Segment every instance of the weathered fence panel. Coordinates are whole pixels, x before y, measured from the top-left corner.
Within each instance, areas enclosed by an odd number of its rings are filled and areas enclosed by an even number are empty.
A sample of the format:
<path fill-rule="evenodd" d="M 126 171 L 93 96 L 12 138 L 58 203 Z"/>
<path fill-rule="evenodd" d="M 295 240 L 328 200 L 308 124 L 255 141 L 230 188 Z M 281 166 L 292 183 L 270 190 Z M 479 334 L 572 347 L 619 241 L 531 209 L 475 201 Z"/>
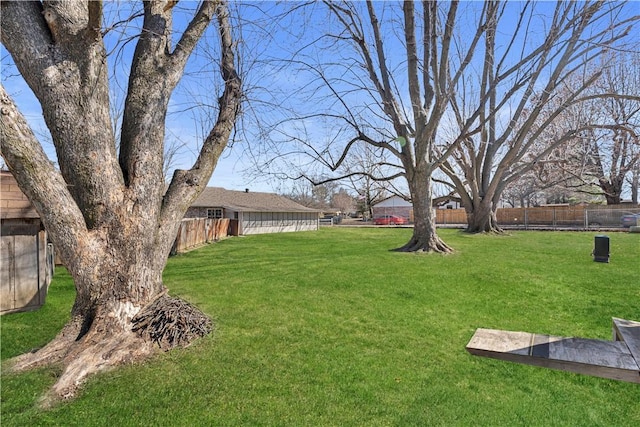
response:
<path fill-rule="evenodd" d="M 173 254 L 185 252 L 192 249 L 207 243 L 213 242 L 227 237 L 230 220 L 226 218 L 215 219 L 199 218 L 191 218 L 182 220 L 176 238 L 174 245 L 171 252 Z"/>
<path fill-rule="evenodd" d="M 621 220 L 621 215 L 625 213 L 640 213 L 640 205 L 605 205 L 601 206 L 593 205 L 581 205 L 569 206 L 561 205 L 559 206 L 547 206 L 524 208 L 499 208 L 496 213 L 498 224 L 502 226 L 532 227 L 571 228 L 582 228 L 586 229 L 603 227 L 610 228 L 622 227 Z M 436 222 L 440 225 L 448 225 L 453 224 L 466 225 L 466 213 L 464 209 L 437 209 L 436 214 Z"/>
<path fill-rule="evenodd" d="M 451 224 L 466 224 L 466 213 L 464 209 L 436 209 L 436 223 L 444 225 Z"/>
<path fill-rule="evenodd" d="M 39 220 L 27 220 L 21 224 L 16 224 L 16 220 L 10 225 L 8 220 L 3 220 L 2 231 L 0 238 L 0 314 L 37 309 L 44 304 L 51 279 L 53 275 L 53 246 L 47 243 L 47 235 L 45 231 L 40 229 Z"/>
<path fill-rule="evenodd" d="M 28 199 L 19 188 L 15 179 L 9 171 L 0 171 L 0 314 L 37 309 L 44 304 L 53 273 L 54 266 L 53 246 L 47 243 L 47 234 L 44 229 L 37 213 Z"/>
<path fill-rule="evenodd" d="M 545 207 L 521 208 L 499 208 L 496 213 L 498 223 L 501 225 L 521 225 L 525 226 L 532 225 L 555 226 L 582 226 L 584 223 L 584 216 L 585 206 L 543 206 Z"/>

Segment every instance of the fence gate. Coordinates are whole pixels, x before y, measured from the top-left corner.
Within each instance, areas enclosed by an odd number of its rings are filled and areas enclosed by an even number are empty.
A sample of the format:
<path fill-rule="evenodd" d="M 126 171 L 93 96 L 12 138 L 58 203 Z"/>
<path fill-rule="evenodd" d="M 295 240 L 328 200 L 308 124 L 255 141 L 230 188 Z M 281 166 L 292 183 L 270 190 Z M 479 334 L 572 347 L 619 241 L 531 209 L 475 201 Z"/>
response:
<path fill-rule="evenodd" d="M 50 281 L 53 274 L 53 261 L 52 246 L 47 244 L 45 231 L 40 230 L 39 225 L 21 225 L 11 228 L 3 224 L 0 242 L 0 314 L 37 309 L 44 304 Z"/>

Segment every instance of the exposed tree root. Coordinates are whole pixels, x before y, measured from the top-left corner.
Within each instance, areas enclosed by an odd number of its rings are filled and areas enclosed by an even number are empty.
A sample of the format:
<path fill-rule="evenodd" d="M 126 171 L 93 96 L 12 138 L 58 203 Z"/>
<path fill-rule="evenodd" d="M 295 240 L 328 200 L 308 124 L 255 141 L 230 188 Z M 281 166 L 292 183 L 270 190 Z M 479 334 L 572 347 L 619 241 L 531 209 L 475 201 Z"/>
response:
<path fill-rule="evenodd" d="M 61 400 L 67 400 L 75 397 L 78 391 L 87 378 L 96 373 L 106 371 L 119 366 L 145 360 L 154 353 L 153 345 L 139 338 L 133 332 L 129 332 L 106 338 L 75 346 L 73 350 L 69 352 L 62 362 L 63 372 L 51 389 L 41 398 L 40 405 L 43 409 L 51 407 Z"/>
<path fill-rule="evenodd" d="M 6 366 L 9 372 L 20 372 L 62 362 L 72 346 L 74 345 L 79 334 L 81 322 L 78 319 L 68 322 L 53 340 L 49 342 L 46 346 L 18 356 L 8 361 Z"/>
<path fill-rule="evenodd" d="M 176 347 L 186 347 L 195 339 L 209 333 L 212 329 L 211 320 L 199 310 L 185 301 L 163 295 L 144 308 L 131 320 L 119 318 L 113 314 L 95 319 L 87 333 L 81 333 L 81 322 L 77 319 L 68 323 L 54 340 L 41 349 L 34 352 L 24 354 L 9 361 L 6 366 L 10 372 L 19 372 L 45 366 L 57 366 L 61 368 L 61 374 L 57 381 L 40 401 L 41 408 L 48 408 L 63 400 L 75 397 L 82 384 L 90 375 L 122 365 L 144 360 L 157 352 L 159 348 L 166 351 Z"/>
<path fill-rule="evenodd" d="M 466 229 L 464 231 L 467 233 L 475 234 L 480 233 L 487 233 L 502 234 L 503 232 L 497 221 L 496 217 L 495 212 L 491 214 L 481 215 L 472 213 L 468 215 L 468 221 Z"/>
<path fill-rule="evenodd" d="M 76 340 L 77 334 L 71 334 L 73 327 L 70 322 L 57 337 L 44 347 L 37 351 L 21 355 L 9 361 L 7 366 L 9 371 L 15 373 L 46 366 L 59 366 L 62 372 L 54 385 L 40 400 L 39 405 L 45 409 L 51 407 L 61 400 L 73 398 L 84 381 L 92 374 L 106 370 L 116 366 L 143 360 L 153 354 L 154 350 L 153 344 L 145 341 L 131 331 L 123 331 L 106 334 L 92 330 L 80 339 Z"/>
<path fill-rule="evenodd" d="M 454 252 L 452 248 L 443 241 L 437 237 L 432 237 L 429 239 L 418 239 L 413 237 L 408 243 L 401 247 L 393 250 L 399 252 L 428 252 L 441 253 L 445 254 Z"/>
<path fill-rule="evenodd" d="M 505 232 L 503 229 L 496 225 L 492 226 L 486 227 L 473 226 L 469 226 L 465 229 L 464 230 L 465 233 L 474 234 L 484 233 L 493 234 L 504 234 Z"/>

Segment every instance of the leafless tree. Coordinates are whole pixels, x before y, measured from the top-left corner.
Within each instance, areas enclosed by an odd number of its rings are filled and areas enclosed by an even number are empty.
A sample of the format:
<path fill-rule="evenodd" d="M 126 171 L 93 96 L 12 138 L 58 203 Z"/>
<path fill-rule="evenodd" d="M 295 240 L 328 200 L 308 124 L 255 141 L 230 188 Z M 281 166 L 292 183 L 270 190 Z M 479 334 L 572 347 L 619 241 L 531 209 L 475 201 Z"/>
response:
<path fill-rule="evenodd" d="M 341 212 L 343 214 L 354 212 L 355 208 L 355 202 L 354 197 L 350 194 L 343 188 L 339 188 L 337 192 L 333 194 L 331 204 L 332 207 L 338 208 Z"/>
<path fill-rule="evenodd" d="M 594 84 L 583 93 L 587 100 L 562 111 L 548 127 L 548 131 L 553 129 L 556 135 L 578 130 L 568 143 L 547 152 L 546 158 L 540 159 L 533 170 L 537 170 L 540 183 L 555 179 L 556 183 L 565 187 L 568 191 L 585 194 L 592 197 L 598 196 L 609 204 L 620 204 L 626 180 L 632 185 L 634 171 L 640 162 L 640 100 L 636 94 L 640 94 L 640 73 L 638 69 L 639 58 L 638 53 L 620 52 L 606 52 L 602 57 L 601 61 L 591 66 L 600 72 L 600 76 Z M 546 150 L 549 144 L 555 144 L 555 136 L 547 131 L 545 136 L 535 150 Z M 570 92 L 577 85 L 569 80 L 566 86 Z M 610 94 L 604 97 L 600 94 Z"/>
<path fill-rule="evenodd" d="M 597 183 L 608 204 L 620 204 L 626 178 L 631 176 L 640 162 L 640 98 L 630 99 L 618 96 L 601 99 L 594 99 L 585 106 L 588 115 L 590 127 L 580 135 L 584 142 L 576 146 L 585 148 L 574 160 L 574 165 L 584 166 L 581 175 L 585 181 Z M 597 92 L 640 95 L 640 52 L 626 54 L 614 52 L 609 55 L 612 59 L 612 65 L 604 69 L 602 75 L 591 91 Z M 573 118 L 564 117 L 565 121 Z"/>
<path fill-rule="evenodd" d="M 384 177 L 385 163 L 381 158 L 384 154 L 384 150 L 368 145 L 358 145 L 351 148 L 348 158 L 345 159 L 338 169 L 340 176 L 345 178 L 340 181 L 346 186 L 355 194 L 357 194 L 358 210 L 367 219 L 372 217 L 372 207 L 376 204 L 390 196 L 395 194 L 406 199 L 405 191 L 397 184 L 395 180 L 377 179 L 379 177 Z"/>
<path fill-rule="evenodd" d="M 207 320 L 189 305 L 168 296 L 161 275 L 185 210 L 205 187 L 233 129 L 241 97 L 241 84 L 237 73 L 232 30 L 226 1 L 206 1 L 186 6 L 194 8 L 182 32 L 174 32 L 174 1 L 144 2 L 134 48 L 128 70 L 129 82 L 117 141 L 110 109 L 110 84 L 106 43 L 110 27 L 103 26 L 106 7 L 125 7 L 98 1 L 1 2 L 2 43 L 39 101 L 56 150 L 59 171 L 52 165 L 26 120 L 3 85 L 0 89 L 2 157 L 39 214 L 74 282 L 77 294 L 69 322 L 55 339 L 39 351 L 16 358 L 12 369 L 21 370 L 52 364 L 64 367 L 46 402 L 75 395 L 78 385 L 90 374 L 124 363 L 142 359 L 162 348 L 188 344 L 194 337 L 207 332 Z M 165 122 L 171 95 L 183 76 L 187 61 L 209 29 L 219 38 L 218 61 L 221 82 L 215 122 L 202 142 L 198 158 L 189 170 L 176 170 L 167 188 L 163 178 Z"/>
<path fill-rule="evenodd" d="M 587 125 L 563 129 L 562 133 L 554 134 L 551 128 L 557 118 L 567 109 L 577 109 L 591 99 L 620 95 L 616 93 L 601 92 L 596 95 L 587 91 L 600 79 L 602 68 L 589 67 L 608 49 L 621 47 L 630 34 L 638 35 L 633 26 L 638 19 L 629 5 L 621 2 L 561 1 L 550 3 L 486 1 L 481 21 L 486 35 L 478 46 L 483 58 L 478 67 L 460 79 L 451 103 L 457 129 L 448 140 L 463 140 L 442 167 L 459 195 L 467 212 L 468 232 L 500 231 L 495 214 L 502 193 L 507 186 L 524 175 L 558 147 L 572 140 L 576 134 L 585 130 Z M 446 140 L 442 152 L 452 146 Z M 535 150 L 542 142 L 545 148 Z M 459 62 L 466 56 L 459 54 Z"/>
<path fill-rule="evenodd" d="M 507 187 L 503 193 L 502 200 L 512 207 L 527 207 L 536 206 L 538 203 L 538 195 L 540 188 L 536 185 L 537 181 L 533 174 L 527 174 Z"/>
<path fill-rule="evenodd" d="M 315 207 L 315 201 L 313 196 L 312 187 L 310 183 L 303 181 L 299 181 L 294 184 L 287 192 L 283 193 L 284 196 L 304 206 L 309 207 Z"/>
<path fill-rule="evenodd" d="M 297 51 L 283 57 L 281 71 L 294 75 L 300 82 L 297 98 L 307 98 L 310 105 L 303 111 L 291 109 L 289 116 L 281 121 L 271 134 L 279 133 L 284 150 L 275 154 L 281 159 L 294 158 L 285 166 L 289 170 L 297 164 L 302 175 L 309 176 L 308 168 L 320 165 L 335 173 L 327 179 L 340 179 L 360 175 L 377 182 L 404 179 L 413 205 L 415 224 L 410 241 L 397 250 L 450 252 L 451 248 L 439 238 L 435 226 L 435 217 L 432 207 L 432 174 L 450 153 L 457 141 L 453 141 L 450 148 L 434 156 L 441 123 L 463 70 L 470 65 L 477 40 L 466 48 L 467 58 L 458 64 L 448 60 L 457 48 L 455 33 L 468 30 L 466 23 L 457 22 L 460 3 L 456 1 L 444 3 L 407 1 L 400 4 L 368 1 L 364 3 L 332 1 L 308 4 L 322 28 L 309 31 L 307 42 L 296 45 Z M 375 170 L 344 171 L 352 151 L 359 146 L 367 146 L 379 152 Z M 479 25 L 474 38 L 479 40 L 484 33 L 484 27 Z M 328 13 L 318 19 L 318 13 Z M 299 6 L 295 12 L 304 12 Z"/>
<path fill-rule="evenodd" d="M 281 151 L 272 150 L 271 158 L 278 157 L 291 177 L 296 169 L 301 176 L 317 175 L 319 166 L 334 173 L 326 179 L 341 179 L 358 173 L 374 180 L 396 182 L 402 178 L 414 207 L 415 226 L 410 241 L 398 250 L 447 252 L 451 250 L 436 234 L 433 207 L 433 174 L 439 168 L 448 175 L 450 185 L 458 194 L 468 214 L 468 231 L 496 231 L 495 210 L 502 191 L 536 162 L 531 156 L 524 162 L 525 157 L 547 125 L 537 120 L 546 104 L 555 98 L 568 76 L 576 75 L 604 49 L 621 43 L 637 16 L 626 17 L 626 5 L 618 2 L 457 2 L 385 3 L 368 1 L 364 3 L 328 1 L 307 5 L 318 16 L 322 4 L 329 14 L 320 18 L 322 29 L 309 32 L 307 42 L 295 44 L 296 51 L 282 58 L 281 72 L 293 76 L 288 85 L 297 99 L 306 99 L 308 108 L 292 108 L 270 133 L 279 135 Z M 380 151 L 376 172 L 345 170 L 354 149 L 364 145 Z M 568 95 L 560 105 L 564 107 L 581 102 L 580 94 L 597 79 L 597 75 L 585 74 L 577 91 Z M 559 146 L 573 135 L 559 135 L 556 142 Z"/>
<path fill-rule="evenodd" d="M 287 197 L 304 206 L 322 210 L 332 207 L 332 199 L 339 189 L 337 183 L 333 182 L 329 182 L 315 185 L 308 180 L 296 182 L 285 195 Z"/>

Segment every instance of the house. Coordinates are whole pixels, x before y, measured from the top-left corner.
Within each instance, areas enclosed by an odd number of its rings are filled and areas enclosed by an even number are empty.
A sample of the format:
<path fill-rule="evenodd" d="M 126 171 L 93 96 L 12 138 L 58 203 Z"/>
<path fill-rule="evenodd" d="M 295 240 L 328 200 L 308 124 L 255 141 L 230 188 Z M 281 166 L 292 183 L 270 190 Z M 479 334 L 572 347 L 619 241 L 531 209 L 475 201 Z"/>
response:
<path fill-rule="evenodd" d="M 284 232 L 318 230 L 319 224 L 319 211 L 301 205 L 285 197 L 272 193 L 244 191 L 235 191 L 217 187 L 207 187 L 187 211 L 185 218 L 231 218 L 232 235 L 243 235 Z"/>
<path fill-rule="evenodd" d="M 47 243 L 47 234 L 37 212 L 27 198 L 18 187 L 15 179 L 9 171 L 0 171 L 0 314 L 37 309 L 44 304 L 50 282 L 53 276 L 54 266 L 53 246 Z"/>
<path fill-rule="evenodd" d="M 396 195 L 394 195 L 372 206 L 372 213 L 374 218 L 383 215 L 394 215 L 406 218 L 411 222 L 413 219 L 413 208 L 412 203 Z"/>
<path fill-rule="evenodd" d="M 413 207 L 412 203 L 396 195 L 395 195 L 373 205 L 372 209 L 374 217 L 384 215 L 394 215 L 406 218 L 413 222 Z M 446 209 L 450 210 L 460 209 L 462 206 L 460 202 L 457 198 L 449 196 L 433 198 L 433 207 L 436 209 Z"/>
<path fill-rule="evenodd" d="M 434 207 L 437 207 L 437 209 L 460 209 L 463 207 L 459 199 L 450 197 L 442 197 L 434 199 Z"/>

